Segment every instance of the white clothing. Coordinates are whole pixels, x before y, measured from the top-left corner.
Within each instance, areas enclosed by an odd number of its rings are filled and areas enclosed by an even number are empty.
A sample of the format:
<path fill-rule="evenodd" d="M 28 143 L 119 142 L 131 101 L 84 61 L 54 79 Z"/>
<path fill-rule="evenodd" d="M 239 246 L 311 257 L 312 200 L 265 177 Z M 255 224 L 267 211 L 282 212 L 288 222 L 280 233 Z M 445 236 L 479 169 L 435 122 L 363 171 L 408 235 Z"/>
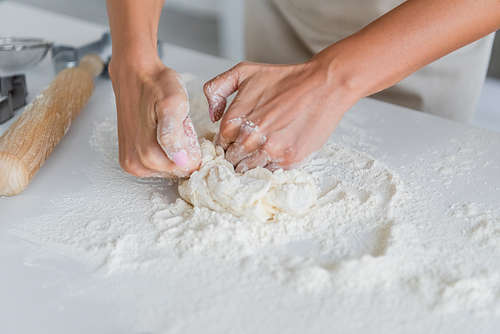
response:
<path fill-rule="evenodd" d="M 326 47 L 352 34 L 403 2 L 399 0 L 248 0 L 246 4 L 247 30 L 247 60 L 270 63 L 294 63 L 303 62 Z M 463 122 L 468 122 L 472 120 L 484 81 L 490 57 L 494 34 L 492 34 L 448 55 L 423 68 L 394 86 L 372 96 L 378 99 Z"/>

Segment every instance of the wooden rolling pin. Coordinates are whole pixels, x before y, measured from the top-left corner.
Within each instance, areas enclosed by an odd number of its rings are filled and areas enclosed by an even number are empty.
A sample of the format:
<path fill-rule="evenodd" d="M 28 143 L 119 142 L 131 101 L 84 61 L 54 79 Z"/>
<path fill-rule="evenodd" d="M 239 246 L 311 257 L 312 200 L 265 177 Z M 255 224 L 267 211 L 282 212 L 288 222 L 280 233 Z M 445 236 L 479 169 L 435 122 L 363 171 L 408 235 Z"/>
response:
<path fill-rule="evenodd" d="M 78 67 L 65 69 L 59 73 L 49 85 L 35 99 L 31 104 L 26 107 L 23 113 L 0 138 L 0 196 L 15 196 L 24 190 L 52 151 L 69 128 L 71 124 L 92 95 L 94 88 L 93 78 L 99 75 L 103 68 L 103 63 L 97 55 L 87 55 L 80 62 Z"/>

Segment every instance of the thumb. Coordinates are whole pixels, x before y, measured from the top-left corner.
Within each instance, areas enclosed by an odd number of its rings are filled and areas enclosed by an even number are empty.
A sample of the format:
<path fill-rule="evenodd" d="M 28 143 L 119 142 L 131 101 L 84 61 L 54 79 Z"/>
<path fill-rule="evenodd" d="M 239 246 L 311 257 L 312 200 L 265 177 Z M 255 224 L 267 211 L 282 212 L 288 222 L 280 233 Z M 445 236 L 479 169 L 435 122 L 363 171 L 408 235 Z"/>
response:
<path fill-rule="evenodd" d="M 187 100 L 183 99 L 179 102 L 179 99 L 174 98 L 163 101 L 156 106 L 156 111 L 158 120 L 157 133 L 157 141 L 170 160 L 174 162 L 177 166 L 182 167 L 186 166 L 189 160 L 188 151 L 189 153 L 188 139 L 184 129 L 184 125 L 183 123 L 189 111 L 189 105 Z"/>
<path fill-rule="evenodd" d="M 246 63 L 239 63 L 238 65 L 214 78 L 207 82 L 204 86 L 204 92 L 207 98 L 209 105 L 209 112 L 212 123 L 221 119 L 226 108 L 227 102 L 227 98 L 237 91 L 239 88 L 242 76 L 243 69 L 246 65 Z"/>

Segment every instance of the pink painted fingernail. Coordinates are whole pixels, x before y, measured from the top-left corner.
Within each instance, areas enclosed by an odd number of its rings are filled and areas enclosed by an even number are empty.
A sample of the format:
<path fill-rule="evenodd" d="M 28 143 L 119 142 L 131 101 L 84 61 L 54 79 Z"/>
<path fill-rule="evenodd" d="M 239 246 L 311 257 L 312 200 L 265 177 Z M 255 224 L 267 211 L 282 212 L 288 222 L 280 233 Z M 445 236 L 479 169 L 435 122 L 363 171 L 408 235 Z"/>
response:
<path fill-rule="evenodd" d="M 182 151 L 177 152 L 172 155 L 172 159 L 175 164 L 180 167 L 183 167 L 187 165 L 188 161 L 188 156 L 185 150 L 180 150 Z"/>

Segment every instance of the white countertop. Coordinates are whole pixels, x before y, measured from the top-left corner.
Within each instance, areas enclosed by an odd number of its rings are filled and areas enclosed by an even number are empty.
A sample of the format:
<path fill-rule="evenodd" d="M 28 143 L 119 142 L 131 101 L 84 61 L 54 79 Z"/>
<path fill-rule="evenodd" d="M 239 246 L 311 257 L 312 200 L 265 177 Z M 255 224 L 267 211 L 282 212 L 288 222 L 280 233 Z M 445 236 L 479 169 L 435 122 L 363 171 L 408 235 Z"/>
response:
<path fill-rule="evenodd" d="M 111 81 L 99 78 L 92 98 L 26 190 L 14 198 L 0 198 L 0 333 L 131 333 L 182 332 L 182 324 L 172 327 L 162 325 L 158 318 L 172 318 L 188 319 L 190 303 L 196 304 L 197 300 L 185 301 L 182 294 L 173 292 L 167 299 L 155 302 L 169 304 L 169 315 L 155 313 L 159 305 L 140 305 L 152 319 L 146 319 L 141 312 L 135 320 L 132 311 L 138 307 L 135 300 L 101 298 L 74 291 L 89 291 L 96 285 L 106 281 L 106 277 L 97 277 L 91 268 L 61 252 L 57 248 L 11 232 L 49 213 L 59 212 L 63 218 L 72 205 L 63 208 L 59 205 L 62 199 L 77 204 L 84 188 L 91 182 L 88 173 L 103 156 L 88 144 L 96 125 L 115 114 Z M 445 208 L 455 203 L 479 203 L 500 207 L 500 134 L 369 99 L 364 99 L 351 109 L 343 122 L 347 125 L 334 133 L 346 143 L 352 138 L 354 148 L 367 153 L 412 182 L 422 182 L 419 186 L 439 192 L 440 204 Z M 0 2 L 0 35 L 37 36 L 72 45 L 79 45 L 98 39 L 106 27 L 11 2 Z M 493 316 L 482 318 L 473 313 L 459 313 L 421 320 L 418 316 L 402 319 L 388 315 L 384 326 L 366 326 L 350 332 L 363 333 L 377 332 L 385 328 L 398 328 L 409 333 L 446 332 L 460 319 L 466 319 L 469 325 L 463 325 L 462 330 L 478 327 L 483 334 L 500 325 L 500 318 Z M 231 332 L 231 323 L 240 324 L 250 321 L 244 327 L 247 333 L 268 332 L 308 332 L 292 325 L 301 318 L 288 314 L 283 318 L 273 320 L 273 313 L 263 310 L 248 309 L 228 318 L 213 318 L 221 327 L 207 327 L 206 333 Z M 232 62 L 170 45 L 164 45 L 163 61 L 181 73 L 191 73 L 205 81 L 233 66 Z M 449 149 L 456 142 L 466 142 L 473 137 L 478 143 L 471 143 L 473 149 L 481 150 L 468 173 L 455 182 L 451 171 L 450 182 L 445 187 L 432 184 L 439 174 L 432 162 L 438 151 Z M 26 72 L 30 102 L 54 76 L 49 55 L 42 63 Z M 127 289 L 143 291 L 144 295 L 156 293 L 150 278 L 123 273 L 116 275 L 131 276 Z M 324 301 L 324 308 L 344 307 L 340 301 Z M 353 124 L 363 131 L 361 139 L 348 127 Z M 169 197 L 175 198 L 176 190 L 172 187 L 165 187 Z M 336 324 L 340 321 L 332 316 L 331 333 L 336 332 Z M 125 206 L 132 207 L 137 203 L 125 197 Z M 99 205 L 88 199 L 89 215 L 93 210 L 92 205 Z M 164 270 L 184 270 L 180 261 L 178 266 Z M 0 133 L 6 130 L 11 121 L 0 126 Z M 418 327 L 411 322 L 427 323 L 427 327 Z M 203 315 L 191 321 L 208 321 Z M 352 323 L 356 323 L 359 316 L 352 314 Z M 235 297 L 234 306 L 244 302 Z M 186 286 L 193 289 L 186 277 Z M 102 183 L 103 188 L 113 186 Z"/>

